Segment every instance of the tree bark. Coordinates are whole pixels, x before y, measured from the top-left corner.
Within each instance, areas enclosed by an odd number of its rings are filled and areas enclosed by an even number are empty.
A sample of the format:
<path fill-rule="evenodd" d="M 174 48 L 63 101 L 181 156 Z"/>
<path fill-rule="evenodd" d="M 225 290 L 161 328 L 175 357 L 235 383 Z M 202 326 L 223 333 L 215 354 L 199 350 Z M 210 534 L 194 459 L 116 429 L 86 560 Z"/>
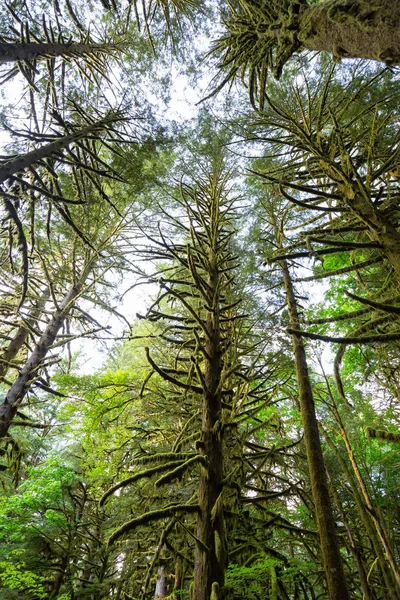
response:
<path fill-rule="evenodd" d="M 297 336 L 292 336 L 301 413 L 304 431 L 304 437 L 314 503 L 322 557 L 330 600 L 350 600 L 342 563 L 336 532 L 336 527 L 328 488 L 328 484 L 320 440 L 313 396 L 309 375 L 305 350 L 301 337 Z M 299 320 L 296 301 L 287 262 L 282 260 L 281 264 L 291 327 L 299 327 Z"/>
<path fill-rule="evenodd" d="M 379 60 L 392 64 L 400 64 L 400 0 L 328 0 L 316 5 L 301 7 L 300 12 L 297 36 L 302 48 L 315 51 L 326 51 L 337 57 L 347 57 Z"/>
<path fill-rule="evenodd" d="M 264 105 L 263 93 L 265 78 L 261 74 L 266 69 L 272 71 L 277 78 L 281 75 L 283 67 L 294 54 L 306 50 L 328 52 L 338 59 L 345 58 L 357 58 L 378 60 L 390 65 L 400 64 L 400 0 L 322 0 L 318 2 L 311 0 L 247 0 L 235 4 L 241 8 L 232 7 L 231 18 L 227 20 L 228 35 L 219 39 L 214 50 L 222 51 L 223 57 L 220 65 L 226 69 L 228 74 L 217 89 L 218 90 L 233 77 L 240 74 L 242 68 L 249 69 L 250 81 L 249 89 L 252 102 L 260 91 L 260 107 Z M 259 68 L 260 74 L 259 86 L 254 87 L 254 74 Z"/>
<path fill-rule="evenodd" d="M 184 562 L 181 557 L 182 556 L 177 555 L 175 561 L 175 572 L 174 591 L 173 596 L 174 600 L 181 600 L 182 597 L 181 592 L 184 587 Z M 179 549 L 180 546 L 184 544 L 178 544 Z"/>
<path fill-rule="evenodd" d="M 61 562 L 58 568 L 57 573 L 52 586 L 49 596 L 49 600 L 53 600 L 59 594 L 62 585 L 64 581 L 65 576 L 69 561 L 69 557 L 67 554 L 62 557 Z"/>
<path fill-rule="evenodd" d="M 0 65 L 10 62 L 21 61 L 30 61 L 56 57 L 73 57 L 112 51 L 115 47 L 111 45 L 105 44 L 65 43 L 33 42 L 0 42 Z"/>

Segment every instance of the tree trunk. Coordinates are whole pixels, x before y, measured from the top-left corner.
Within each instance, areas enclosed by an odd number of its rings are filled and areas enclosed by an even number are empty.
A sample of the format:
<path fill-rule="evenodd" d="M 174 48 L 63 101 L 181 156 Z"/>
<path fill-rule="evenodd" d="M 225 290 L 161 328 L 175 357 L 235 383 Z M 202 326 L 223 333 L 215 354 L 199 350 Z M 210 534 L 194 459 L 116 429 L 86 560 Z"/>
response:
<path fill-rule="evenodd" d="M 367 226 L 370 239 L 378 243 L 381 247 L 381 252 L 385 255 L 392 265 L 397 277 L 400 282 L 400 234 L 387 216 L 385 216 L 379 208 L 375 207 L 371 199 L 361 194 L 356 182 L 349 186 L 338 186 L 346 197 L 346 201 L 351 211 Z"/>
<path fill-rule="evenodd" d="M 271 566 L 270 568 L 271 582 L 271 587 L 270 600 L 278 600 L 278 582 L 276 570 L 275 566 Z"/>
<path fill-rule="evenodd" d="M 61 589 L 65 576 L 69 561 L 69 555 L 64 555 L 58 568 L 57 573 L 50 592 L 49 596 L 49 600 L 52 600 L 57 597 Z"/>
<path fill-rule="evenodd" d="M 292 336 L 296 368 L 296 373 L 304 433 L 304 437 L 314 503 L 322 557 L 328 588 L 329 600 L 350 600 L 342 564 L 336 532 L 336 527 L 331 504 L 325 467 L 320 440 L 313 396 L 309 375 L 305 350 L 301 337 Z M 281 261 L 291 328 L 299 328 L 299 321 L 296 301 L 290 274 L 286 261 Z"/>
<path fill-rule="evenodd" d="M 61 137 L 36 149 L 22 155 L 18 155 L 2 162 L 0 169 L 0 184 L 6 181 L 12 175 L 18 172 L 22 171 L 31 166 L 46 158 L 59 153 L 65 148 L 74 142 L 85 138 L 93 134 L 106 130 L 109 125 L 118 120 L 118 116 L 110 114 L 102 119 L 78 130 L 70 134 Z"/>
<path fill-rule="evenodd" d="M 326 51 L 337 57 L 347 57 L 379 60 L 392 64 L 400 64 L 400 0 L 328 0 L 316 5 L 301 7 L 300 11 L 297 37 L 303 48 L 315 51 Z"/>
<path fill-rule="evenodd" d="M 17 411 L 19 405 L 23 399 L 33 380 L 37 375 L 43 361 L 54 342 L 58 333 L 66 319 L 74 303 L 80 294 L 87 274 L 87 268 L 86 268 L 78 283 L 73 286 L 60 304 L 44 331 L 30 356 L 21 370 L 17 378 L 9 390 L 2 405 L 0 407 L 0 439 L 6 436 L 10 425 Z"/>
<path fill-rule="evenodd" d="M 221 336 L 219 318 L 220 292 L 220 278 L 219 265 L 221 261 L 218 238 L 219 228 L 218 217 L 213 218 L 215 200 L 210 202 L 210 230 L 209 234 L 210 244 L 207 263 L 209 293 L 211 306 L 206 316 L 207 337 L 205 347 L 204 383 L 206 390 L 203 399 L 201 452 L 208 458 L 208 470 L 201 466 L 199 486 L 198 501 L 200 507 L 197 525 L 197 536 L 201 543 L 196 545 L 193 600 L 219 600 L 219 591 L 223 586 L 227 560 L 226 537 L 222 503 L 223 475 L 222 409 L 220 384 L 222 372 L 221 349 Z"/>
<path fill-rule="evenodd" d="M 115 47 L 111 45 L 103 44 L 68 43 L 30 42 L 2 42 L 0 45 L 0 65 L 10 62 L 21 61 L 30 61 L 56 57 L 73 57 L 112 51 Z"/>

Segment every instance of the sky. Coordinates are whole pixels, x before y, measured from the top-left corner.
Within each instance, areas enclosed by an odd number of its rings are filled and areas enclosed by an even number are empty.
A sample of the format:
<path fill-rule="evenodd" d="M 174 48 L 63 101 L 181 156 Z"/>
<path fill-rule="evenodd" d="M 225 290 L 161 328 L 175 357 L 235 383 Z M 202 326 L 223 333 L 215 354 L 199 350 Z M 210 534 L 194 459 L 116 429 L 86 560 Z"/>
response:
<path fill-rule="evenodd" d="M 200 66 L 197 72 L 197 82 L 193 84 L 194 78 L 185 73 L 179 60 L 170 58 L 169 64 L 165 60 L 162 68 L 168 69 L 172 83 L 169 93 L 169 100 L 167 104 L 162 100 L 154 82 L 150 83 L 144 78 L 141 83 L 142 93 L 152 105 L 156 116 L 166 122 L 184 123 L 195 118 L 199 110 L 198 103 L 209 92 L 213 74 L 206 65 Z M 145 285 L 132 288 L 115 307 L 129 322 L 133 322 L 137 313 L 144 314 L 157 292 L 156 286 Z M 91 373 L 95 369 L 100 367 L 105 355 L 104 351 L 112 342 L 95 343 L 92 339 L 75 340 L 71 345 L 73 352 L 80 351 L 81 355 L 79 361 L 81 373 Z M 0 110 L 11 104 L 16 121 L 12 121 L 15 127 L 25 125 L 23 120 L 18 124 L 23 93 L 26 88 L 22 75 L 18 75 L 1 88 L 1 97 Z M 98 308 L 90 307 L 91 314 L 105 326 L 111 326 L 110 337 L 121 337 L 127 330 L 126 323 Z M 110 74 L 111 84 L 102 91 L 110 103 L 114 103 L 123 92 L 120 81 L 122 80 L 120 69 L 116 66 Z M 192 37 L 196 44 L 194 50 L 200 54 L 205 54 L 209 45 L 209 39 L 205 34 Z M 7 145 L 11 139 L 8 133 L 0 130 L 0 154 L 7 154 Z M 313 301 L 318 301 L 323 298 L 324 285 L 312 285 Z M 331 355 L 328 345 L 325 344 L 323 354 L 324 363 L 330 370 Z M 133 285 L 134 277 L 124 280 L 125 289 Z M 160 71 L 159 76 L 163 77 L 168 73 Z M 8 109 L 5 116 L 9 116 Z"/>
<path fill-rule="evenodd" d="M 153 106 L 154 113 L 161 121 L 181 123 L 192 119 L 197 115 L 198 109 L 196 105 L 201 99 L 209 78 L 204 75 L 195 87 L 183 70 L 181 65 L 178 61 L 171 58 L 169 63 L 164 61 L 163 68 L 169 68 L 169 76 L 172 82 L 169 101 L 166 106 L 155 87 L 154 81 L 150 83 L 145 79 L 141 83 L 142 93 Z M 23 105 L 28 99 L 26 82 L 20 73 L 0 88 L 0 115 L 3 111 L 6 117 L 17 131 L 23 131 L 30 121 L 23 109 Z M 133 321 L 137 313 L 145 314 L 146 308 L 151 302 L 157 291 L 156 286 L 142 285 L 134 288 L 124 296 L 121 302 L 114 307 L 124 315 L 128 321 Z M 96 343 L 91 339 L 79 339 L 71 343 L 72 352 L 80 351 L 81 356 L 78 362 L 81 373 L 90 373 L 96 368 L 100 367 L 105 355 L 104 351 L 110 344 L 103 341 Z M 81 301 L 82 306 L 90 309 L 91 314 L 105 326 L 111 326 L 110 336 L 119 337 L 126 333 L 127 325 L 115 316 L 89 304 Z M 121 74 L 119 68 L 115 65 L 109 76 L 112 84 L 104 89 L 104 95 L 111 104 L 118 102 L 123 93 L 123 89 L 120 84 Z M 7 147 L 11 140 L 11 136 L 4 128 L 0 128 L 0 154 L 7 155 L 10 151 Z M 198 36 L 196 46 L 206 46 L 208 39 Z M 125 289 L 134 284 L 133 276 L 130 281 L 125 278 L 124 285 Z M 168 72 L 158 73 L 162 77 L 166 76 Z M 37 103 L 38 111 L 41 103 Z M 113 283 L 116 285 L 116 277 Z"/>

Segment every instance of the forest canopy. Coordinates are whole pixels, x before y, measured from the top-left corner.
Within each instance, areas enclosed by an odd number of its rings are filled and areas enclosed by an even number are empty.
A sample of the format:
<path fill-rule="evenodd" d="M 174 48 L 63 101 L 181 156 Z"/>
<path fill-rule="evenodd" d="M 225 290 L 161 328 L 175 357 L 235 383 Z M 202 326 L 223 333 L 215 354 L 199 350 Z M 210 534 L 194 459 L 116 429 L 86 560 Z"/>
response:
<path fill-rule="evenodd" d="M 400 2 L 396 0 L 142 0 L 11 0 L 0 8 L 0 517 L 0 599 L 10 600 L 400 600 L 400 147 L 399 126 Z"/>

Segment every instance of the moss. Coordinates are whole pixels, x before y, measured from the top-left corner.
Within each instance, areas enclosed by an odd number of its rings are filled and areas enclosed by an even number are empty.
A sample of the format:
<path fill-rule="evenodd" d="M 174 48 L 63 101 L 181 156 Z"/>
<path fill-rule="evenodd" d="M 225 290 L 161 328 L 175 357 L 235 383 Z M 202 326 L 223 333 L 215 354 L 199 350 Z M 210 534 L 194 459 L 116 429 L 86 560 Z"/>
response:
<path fill-rule="evenodd" d="M 377 19 L 381 18 L 380 11 L 381 7 L 377 5 L 372 5 L 371 2 L 366 2 L 350 0 L 342 0 L 342 2 L 338 1 L 333 4 L 328 10 L 327 13 L 328 19 L 334 23 L 350 25 L 356 24 L 361 28 L 365 30 L 374 25 Z"/>
<path fill-rule="evenodd" d="M 180 465 L 174 469 L 170 471 L 158 479 L 155 483 L 156 487 L 159 487 L 164 484 L 169 483 L 173 480 L 179 477 L 190 467 L 195 464 L 200 463 L 204 468 L 208 468 L 208 458 L 202 455 L 198 455 L 191 458 L 184 463 Z"/>
<path fill-rule="evenodd" d="M 150 455 L 146 455 L 142 457 L 137 458 L 133 459 L 135 464 L 146 464 L 150 462 L 160 462 L 168 460 L 168 461 L 173 460 L 177 461 L 179 460 L 183 461 L 188 459 L 195 455 L 195 453 L 191 452 L 182 453 L 178 452 L 160 452 Z"/>
<path fill-rule="evenodd" d="M 218 497 L 211 511 L 211 521 L 213 524 L 215 520 L 222 514 L 223 508 L 223 492 L 221 492 Z"/>
<path fill-rule="evenodd" d="M 369 438 L 398 443 L 400 442 L 400 434 L 391 432 L 381 429 L 377 429 L 370 427 L 366 427 L 365 430 L 368 437 Z"/>
<path fill-rule="evenodd" d="M 217 530 L 215 530 L 214 533 L 214 542 L 216 558 L 220 564 L 223 556 L 223 550 L 221 538 Z"/>
<path fill-rule="evenodd" d="M 103 506 L 107 499 L 118 490 L 131 484 L 137 481 L 142 478 L 150 477 L 158 472 L 167 470 L 175 467 L 182 464 L 182 460 L 176 460 L 163 464 L 161 464 L 155 467 L 138 472 L 116 484 L 110 488 L 104 493 L 99 502 L 99 507 Z"/>
<path fill-rule="evenodd" d="M 394 53 L 392 49 L 391 48 L 387 48 L 381 52 L 379 56 L 379 60 L 384 61 L 387 65 L 391 65 L 395 62 Z"/>
<path fill-rule="evenodd" d="M 330 7 L 327 13 L 328 18 L 333 22 L 338 23 L 353 23 L 360 20 L 359 19 L 360 3 L 349 0 L 345 0 L 342 2 L 338 2 Z"/>
<path fill-rule="evenodd" d="M 217 582 L 213 582 L 212 587 L 210 598 L 210 600 L 219 600 L 219 592 L 220 590 L 219 585 Z"/>

